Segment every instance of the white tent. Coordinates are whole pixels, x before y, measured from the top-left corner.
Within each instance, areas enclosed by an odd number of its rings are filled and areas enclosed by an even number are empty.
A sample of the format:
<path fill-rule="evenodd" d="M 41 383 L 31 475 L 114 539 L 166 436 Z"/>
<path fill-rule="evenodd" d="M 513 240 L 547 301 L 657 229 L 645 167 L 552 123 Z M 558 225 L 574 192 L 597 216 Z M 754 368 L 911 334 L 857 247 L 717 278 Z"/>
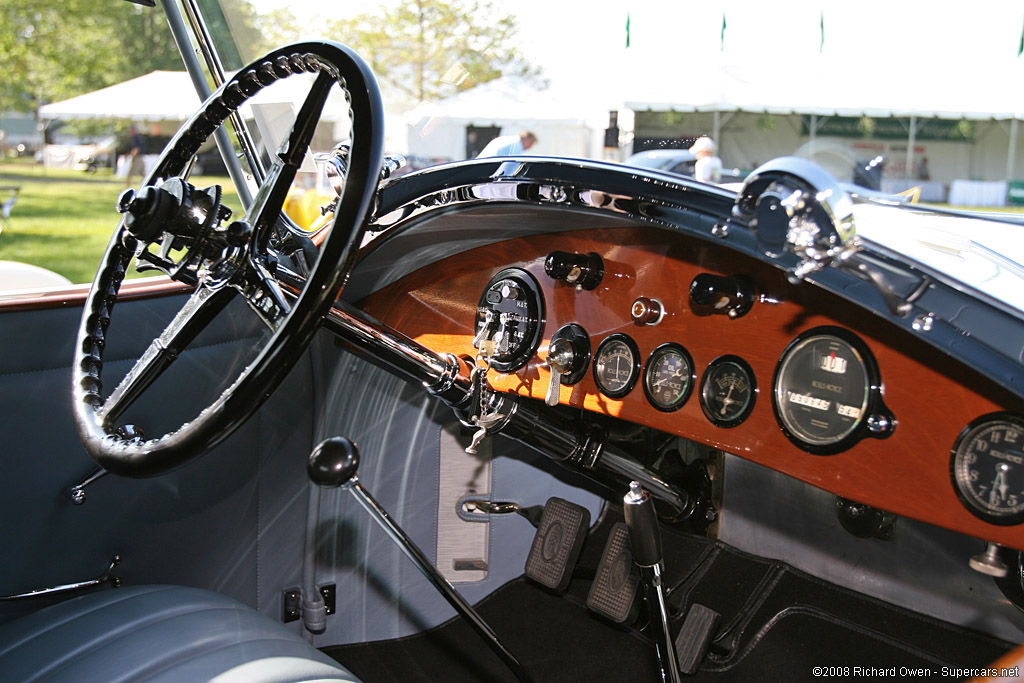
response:
<path fill-rule="evenodd" d="M 466 131 L 468 126 L 501 128 L 502 136 L 528 129 L 535 133 L 539 140 L 528 154 L 579 157 L 597 157 L 601 153 L 604 128 L 607 124 L 609 110 L 618 109 L 620 103 L 594 89 L 578 90 L 551 87 L 541 88 L 529 81 L 516 77 L 505 77 L 496 79 L 437 102 L 421 104 L 406 114 L 406 120 L 409 124 L 409 154 L 432 158 L 463 159 L 466 155 Z"/>
<path fill-rule="evenodd" d="M 186 72 L 155 71 L 148 74 L 105 88 L 40 107 L 40 116 L 44 119 L 119 119 L 141 122 L 185 121 L 199 108 L 200 100 Z"/>
<path fill-rule="evenodd" d="M 754 115 L 787 116 L 797 121 L 795 128 L 805 125 L 812 144 L 829 117 L 864 117 L 901 120 L 905 136 L 897 163 L 908 171 L 921 163 L 914 155 L 920 144 L 917 135 L 930 119 L 977 122 L 977 140 L 970 145 L 934 142 L 933 169 L 947 168 L 951 177 L 974 176 L 990 180 L 1022 177 L 1018 167 L 1019 121 L 1024 118 L 1024 95 L 1005 85 L 1021 75 L 1019 64 L 1014 75 L 995 68 L 964 73 L 953 64 L 931 63 L 881 74 L 849 73 L 849 69 L 824 57 L 806 60 L 796 68 L 775 73 L 763 65 L 753 66 L 731 63 L 725 56 L 710 54 L 698 68 L 656 73 L 640 69 L 623 85 L 625 106 L 635 112 L 680 112 L 713 117 L 701 131 L 712 135 L 732 158 L 727 163 L 743 165 L 746 161 L 791 153 L 808 139 L 799 131 L 780 129 L 767 136 L 750 125 Z"/>

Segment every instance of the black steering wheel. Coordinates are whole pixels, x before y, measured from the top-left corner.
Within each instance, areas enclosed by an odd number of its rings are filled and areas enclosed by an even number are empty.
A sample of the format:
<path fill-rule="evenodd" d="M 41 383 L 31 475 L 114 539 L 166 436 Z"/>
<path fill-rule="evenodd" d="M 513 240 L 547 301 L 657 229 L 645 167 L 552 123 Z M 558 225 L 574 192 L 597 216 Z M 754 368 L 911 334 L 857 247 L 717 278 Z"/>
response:
<path fill-rule="evenodd" d="M 383 156 L 383 108 L 376 80 L 365 62 L 344 45 L 326 41 L 294 44 L 275 50 L 244 68 L 217 90 L 170 142 L 138 194 L 126 192 L 118 204 L 124 216 L 109 243 L 87 299 L 79 329 L 73 371 L 74 416 L 79 434 L 86 451 L 107 471 L 141 478 L 164 473 L 211 449 L 250 417 L 296 363 L 348 278 L 370 214 Z M 252 361 L 229 387 L 193 419 L 158 438 L 146 438 L 117 426 L 121 417 L 200 332 L 239 293 L 269 329 L 269 337 Z M 311 88 L 244 217 L 226 224 L 229 212 L 221 207 L 219 187 L 196 189 L 185 179 L 199 147 L 244 103 L 270 84 L 303 73 L 316 74 Z M 337 202 L 329 234 L 317 253 L 311 243 L 291 231 L 282 216 L 283 204 L 335 84 L 349 99 L 353 134 L 344 189 Z M 125 274 L 134 259 L 195 287 L 188 300 L 113 391 L 104 397 L 102 381 L 103 355 L 112 314 Z M 277 274 L 288 240 L 301 242 L 311 261 L 304 287 L 280 284 Z"/>

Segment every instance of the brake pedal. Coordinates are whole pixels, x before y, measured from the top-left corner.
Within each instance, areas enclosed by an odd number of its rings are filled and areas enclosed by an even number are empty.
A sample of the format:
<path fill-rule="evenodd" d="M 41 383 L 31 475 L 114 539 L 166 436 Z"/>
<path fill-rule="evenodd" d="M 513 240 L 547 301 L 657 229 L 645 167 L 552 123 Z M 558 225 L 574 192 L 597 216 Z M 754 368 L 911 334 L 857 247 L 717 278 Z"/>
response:
<path fill-rule="evenodd" d="M 683 673 L 688 675 L 696 672 L 705 656 L 717 629 L 720 619 L 720 614 L 702 604 L 693 603 L 690 608 L 675 641 L 679 670 Z"/>
<path fill-rule="evenodd" d="M 552 497 L 546 503 L 540 521 L 525 567 L 526 576 L 549 588 L 560 591 L 565 590 L 569 585 L 574 567 L 579 557 L 590 523 L 590 514 L 587 509 L 560 498 Z"/>
<path fill-rule="evenodd" d="M 628 527 L 622 522 L 613 526 L 608 538 L 596 576 L 587 598 L 587 607 L 593 611 L 616 623 L 625 623 L 635 620 L 639 607 L 638 593 L 639 583 L 639 573 L 633 561 L 630 548 Z"/>

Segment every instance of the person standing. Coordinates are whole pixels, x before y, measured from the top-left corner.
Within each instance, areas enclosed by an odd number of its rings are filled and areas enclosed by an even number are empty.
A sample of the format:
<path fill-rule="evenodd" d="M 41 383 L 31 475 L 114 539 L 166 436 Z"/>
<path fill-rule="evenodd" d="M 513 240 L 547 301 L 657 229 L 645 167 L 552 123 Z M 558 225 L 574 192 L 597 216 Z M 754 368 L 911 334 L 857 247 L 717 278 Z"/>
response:
<path fill-rule="evenodd" d="M 144 141 L 142 137 L 135 126 L 131 125 L 128 129 L 129 141 L 129 162 L 126 183 L 126 187 L 132 187 L 132 178 L 137 174 L 141 179 L 145 172 L 144 157 Z"/>
<path fill-rule="evenodd" d="M 696 158 L 694 174 L 695 178 L 705 183 L 720 183 L 722 174 L 722 160 L 715 155 L 716 145 L 710 137 L 702 136 L 696 140 L 689 150 Z"/>
<path fill-rule="evenodd" d="M 517 135 L 502 136 L 492 139 L 476 157 L 480 158 L 498 156 L 513 156 L 521 154 L 528 150 L 537 142 L 537 138 L 535 134 L 529 131 L 523 131 Z"/>

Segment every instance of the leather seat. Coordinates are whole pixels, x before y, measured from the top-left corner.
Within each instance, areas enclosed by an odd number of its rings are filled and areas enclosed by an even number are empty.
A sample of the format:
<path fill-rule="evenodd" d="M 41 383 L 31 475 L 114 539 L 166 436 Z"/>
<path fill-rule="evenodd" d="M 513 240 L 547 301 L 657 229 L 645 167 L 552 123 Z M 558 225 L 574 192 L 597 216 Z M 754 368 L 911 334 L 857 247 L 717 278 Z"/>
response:
<path fill-rule="evenodd" d="M 258 683 L 305 681 L 340 681 L 358 683 L 358 679 L 336 662 L 311 646 L 294 632 L 234 600 L 209 591 L 175 586 L 143 586 L 110 590 L 75 598 L 0 626 L 0 678 L 7 682 L 41 680 L 59 682 L 157 681 L 162 682 L 205 681 Z"/>

